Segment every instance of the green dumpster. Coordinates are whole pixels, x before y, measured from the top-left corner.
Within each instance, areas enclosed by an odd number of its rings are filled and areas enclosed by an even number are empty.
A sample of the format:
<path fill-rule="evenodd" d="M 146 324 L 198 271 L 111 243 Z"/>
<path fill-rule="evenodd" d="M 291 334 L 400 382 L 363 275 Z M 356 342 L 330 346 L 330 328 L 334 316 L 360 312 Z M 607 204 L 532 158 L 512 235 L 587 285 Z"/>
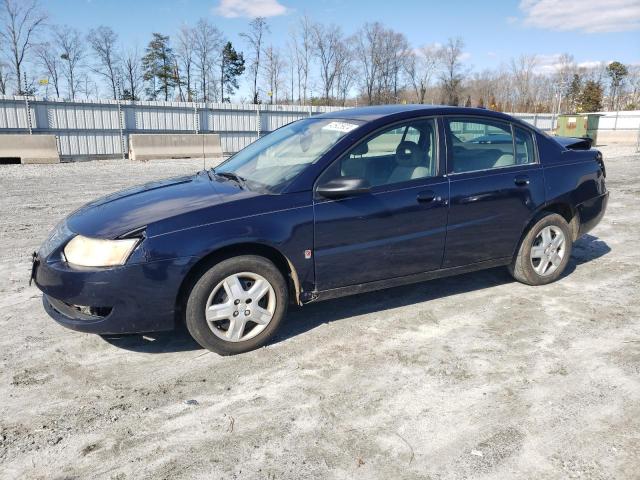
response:
<path fill-rule="evenodd" d="M 594 146 L 596 145 L 597 139 L 597 133 L 600 114 L 564 114 L 560 116 L 559 114 L 556 135 L 561 136 L 582 138 L 587 137 L 591 139 Z"/>

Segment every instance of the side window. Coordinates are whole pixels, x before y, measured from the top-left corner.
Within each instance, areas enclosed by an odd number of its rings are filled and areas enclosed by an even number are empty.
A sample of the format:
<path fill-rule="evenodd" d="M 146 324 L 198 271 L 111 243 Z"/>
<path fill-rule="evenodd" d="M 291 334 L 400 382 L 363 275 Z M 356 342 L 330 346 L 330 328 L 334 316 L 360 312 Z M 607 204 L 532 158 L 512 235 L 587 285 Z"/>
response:
<path fill-rule="evenodd" d="M 513 140 L 510 124 L 474 119 L 457 119 L 453 118 L 447 120 L 450 132 L 451 148 L 450 159 L 452 163 L 450 170 L 456 173 L 490 169 L 504 167 L 517 164 L 514 157 Z"/>
<path fill-rule="evenodd" d="M 321 184 L 337 177 L 356 177 L 366 179 L 372 187 L 403 182 L 415 179 L 431 177 L 435 175 L 437 170 L 436 139 L 436 131 L 433 119 L 420 119 L 397 125 L 374 134 L 368 139 L 354 147 L 324 172 L 320 180 Z"/>
<path fill-rule="evenodd" d="M 534 144 L 532 134 L 528 131 L 519 127 L 514 127 L 515 135 L 515 140 L 516 164 L 524 164 L 535 163 L 536 160 Z"/>

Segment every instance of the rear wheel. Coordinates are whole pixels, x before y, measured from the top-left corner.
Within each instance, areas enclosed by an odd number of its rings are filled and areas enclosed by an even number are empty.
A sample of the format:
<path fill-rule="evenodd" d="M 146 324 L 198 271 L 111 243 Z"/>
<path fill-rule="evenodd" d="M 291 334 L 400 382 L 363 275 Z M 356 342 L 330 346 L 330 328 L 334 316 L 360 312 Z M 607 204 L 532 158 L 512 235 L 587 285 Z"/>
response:
<path fill-rule="evenodd" d="M 572 236 L 570 227 L 564 218 L 558 214 L 548 213 L 538 219 L 525 236 L 521 244 L 517 255 L 509 267 L 510 272 L 515 279 L 523 283 L 531 285 L 541 285 L 550 283 L 558 279 L 568 264 L 572 248 Z"/>
<path fill-rule="evenodd" d="M 246 352 L 264 346 L 274 334 L 285 315 L 288 302 L 288 291 L 284 277 L 273 263 L 263 257 L 246 255 L 232 258 L 218 263 L 202 274 L 193 287 L 188 297 L 185 310 L 187 327 L 191 335 L 201 346 L 222 355 L 226 355 Z"/>

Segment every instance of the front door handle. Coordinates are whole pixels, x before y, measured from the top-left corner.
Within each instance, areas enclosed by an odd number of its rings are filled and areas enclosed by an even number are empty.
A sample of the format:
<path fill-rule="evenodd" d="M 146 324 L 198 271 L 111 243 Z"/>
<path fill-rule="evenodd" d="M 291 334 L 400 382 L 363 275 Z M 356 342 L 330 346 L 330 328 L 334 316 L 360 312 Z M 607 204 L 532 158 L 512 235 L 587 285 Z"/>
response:
<path fill-rule="evenodd" d="M 519 175 L 514 178 L 514 181 L 515 185 L 520 186 L 526 186 L 530 184 L 530 180 L 528 176 L 524 175 Z"/>
<path fill-rule="evenodd" d="M 441 197 L 437 196 L 435 192 L 431 190 L 427 190 L 427 191 L 420 192 L 417 196 L 417 201 L 420 203 L 427 203 L 435 201 L 441 201 Z"/>

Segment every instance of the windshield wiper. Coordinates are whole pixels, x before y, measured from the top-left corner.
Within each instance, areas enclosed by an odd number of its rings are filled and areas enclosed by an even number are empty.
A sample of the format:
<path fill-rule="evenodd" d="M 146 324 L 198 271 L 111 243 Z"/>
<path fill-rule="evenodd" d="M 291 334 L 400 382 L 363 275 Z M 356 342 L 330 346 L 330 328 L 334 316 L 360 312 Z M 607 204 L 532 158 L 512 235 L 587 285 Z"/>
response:
<path fill-rule="evenodd" d="M 243 188 L 246 187 L 246 179 L 243 177 L 233 172 L 216 172 L 215 169 L 211 169 L 212 173 L 217 176 L 233 180 L 234 181 L 240 186 Z"/>

